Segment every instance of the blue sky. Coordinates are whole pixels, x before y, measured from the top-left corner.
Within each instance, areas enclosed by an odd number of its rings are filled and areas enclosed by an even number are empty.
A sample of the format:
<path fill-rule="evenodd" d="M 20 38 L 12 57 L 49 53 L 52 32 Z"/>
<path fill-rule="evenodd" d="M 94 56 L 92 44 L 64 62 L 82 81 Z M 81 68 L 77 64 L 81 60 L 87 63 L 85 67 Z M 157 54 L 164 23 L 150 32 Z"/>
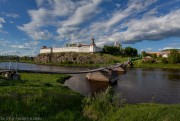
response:
<path fill-rule="evenodd" d="M 97 45 L 102 47 L 104 45 L 112 44 L 116 41 L 122 43 L 123 47 L 131 46 L 137 48 L 139 52 L 143 51 L 160 51 L 167 48 L 180 48 L 180 0 L 0 0 L 0 55 L 4 55 L 8 54 L 12 55 L 16 54 L 21 56 L 26 55 L 37 55 L 42 45 L 50 47 L 61 47 L 68 43 L 90 43 L 90 40 L 93 36 Z"/>

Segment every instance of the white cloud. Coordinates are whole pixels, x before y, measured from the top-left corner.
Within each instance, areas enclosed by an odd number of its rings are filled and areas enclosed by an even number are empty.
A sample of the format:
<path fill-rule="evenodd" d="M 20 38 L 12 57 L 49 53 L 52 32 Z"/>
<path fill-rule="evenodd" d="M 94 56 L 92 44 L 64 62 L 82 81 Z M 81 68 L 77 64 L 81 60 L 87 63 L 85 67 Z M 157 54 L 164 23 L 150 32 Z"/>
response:
<path fill-rule="evenodd" d="M 176 48 L 178 47 L 165 47 L 161 50 L 172 49 L 180 49 L 180 47 Z"/>
<path fill-rule="evenodd" d="M 38 41 L 31 41 L 27 42 L 23 44 L 12 44 L 11 47 L 13 48 L 20 49 L 24 49 L 29 50 L 37 46 L 39 43 Z"/>
<path fill-rule="evenodd" d="M 3 23 L 5 23 L 6 22 L 4 18 L 0 17 L 0 31 L 3 27 Z"/>
<path fill-rule="evenodd" d="M 16 18 L 21 17 L 17 14 L 13 13 L 6 13 L 5 15 L 8 17 Z"/>
<path fill-rule="evenodd" d="M 152 51 L 152 48 L 146 48 L 147 51 Z"/>
<path fill-rule="evenodd" d="M 5 47 L 11 43 L 9 41 L 2 38 L 0 40 L 0 44 L 1 46 L 5 46 Z"/>
<path fill-rule="evenodd" d="M 28 12 L 31 18 L 31 22 L 28 23 L 23 25 L 24 26 L 18 26 L 19 29 L 25 32 L 32 38 L 36 40 L 45 40 L 52 39 L 52 33 L 51 33 L 47 30 L 40 29 L 43 27 L 53 26 L 57 26 L 58 22 L 56 18 L 57 17 L 62 17 L 66 16 L 70 14 L 74 8 L 74 4 L 69 0 L 41 0 L 37 0 L 37 4 L 41 7 L 37 10 L 29 10 Z M 42 6 L 45 4 L 45 5 L 49 5 L 50 7 L 45 6 L 47 7 Z"/>
<path fill-rule="evenodd" d="M 4 18 L 0 17 L 0 33 L 6 34 L 9 33 L 3 30 L 3 26 L 6 22 Z"/>
<path fill-rule="evenodd" d="M 71 26 L 78 25 L 82 23 L 91 18 L 92 18 L 92 16 L 96 14 L 97 9 L 98 5 L 103 1 L 101 0 L 91 0 L 93 1 L 83 6 L 78 7 L 72 16 L 67 20 L 63 22 L 63 26 Z"/>
<path fill-rule="evenodd" d="M 166 45 L 164 48 L 159 49 L 159 50 L 172 49 L 180 49 L 180 40 L 179 42 L 175 42 L 174 44 L 174 42 Z"/>
<path fill-rule="evenodd" d="M 82 1 L 62 0 L 37 0 L 37 4 L 40 8 L 37 10 L 31 10 L 30 9 L 29 14 L 32 20 L 28 23 L 23 25 L 24 26 L 18 26 L 19 29 L 25 32 L 32 38 L 36 40 L 47 39 L 53 38 L 52 37 L 52 32 L 51 34 L 48 30 L 42 31 L 44 30 L 40 28 L 51 26 L 57 27 L 57 32 L 59 35 L 58 39 L 59 38 L 66 35 L 63 34 L 69 33 L 74 30 L 76 30 L 79 28 L 74 26 L 77 25 L 81 24 L 86 20 L 90 19 L 94 13 L 95 12 L 96 14 L 97 10 L 97 6 L 103 1 L 101 0 L 86 0 Z M 67 19 L 59 21 L 58 17 L 66 17 Z M 73 35 L 75 35 L 76 34 L 72 34 L 71 39 Z"/>
<path fill-rule="evenodd" d="M 123 41 L 129 43 L 134 43 L 139 41 L 148 40 L 158 40 L 166 38 L 175 36 L 176 37 L 180 37 L 180 10 L 175 10 L 177 11 L 172 11 L 172 12 L 166 15 L 158 17 L 154 16 L 146 16 L 141 19 L 133 19 L 125 24 L 125 25 L 128 29 L 126 31 L 122 32 L 118 32 L 111 35 L 111 36 L 120 40 L 120 41 L 124 40 Z"/>
<path fill-rule="evenodd" d="M 18 55 L 20 56 L 29 55 L 33 56 L 38 54 L 39 52 L 38 53 L 39 49 L 39 41 L 34 41 L 27 39 L 22 39 L 26 42 L 13 41 L 2 39 L 0 39 L 0 49 L 1 47 L 0 55 Z"/>
<path fill-rule="evenodd" d="M 19 55 L 21 53 L 19 51 L 13 50 L 4 50 L 6 51 L 2 51 L 1 50 L 0 55 Z"/>
<path fill-rule="evenodd" d="M 112 16 L 112 17 L 109 18 L 111 19 L 105 20 L 103 23 L 102 21 L 93 23 L 93 26 L 92 24 L 91 29 L 93 29 L 94 33 L 98 31 L 106 30 L 107 32 L 110 28 L 111 30 L 113 26 L 119 24 L 120 24 L 121 21 L 129 16 L 133 14 L 135 14 L 139 12 L 142 12 L 147 7 L 152 4 L 156 2 L 156 0 L 143 1 L 139 0 L 132 0 L 134 1 L 129 1 L 127 8 L 123 10 L 116 11 Z"/>
<path fill-rule="evenodd" d="M 29 13 L 31 17 L 32 21 L 29 23 L 25 24 L 22 26 L 18 26 L 19 29 L 25 32 L 32 38 L 35 40 L 39 40 L 43 39 L 46 40 L 51 38 L 52 37 L 52 33 L 51 33 L 47 30 L 41 30 L 41 27 L 46 26 L 47 26 L 51 23 L 53 23 L 53 20 L 49 18 L 51 18 L 50 12 L 45 10 L 45 9 L 42 8 L 38 10 L 30 10 Z"/>
<path fill-rule="evenodd" d="M 115 4 L 115 6 L 119 6 L 113 12 L 111 11 L 110 15 L 106 16 L 107 15 L 101 7 L 100 4 L 107 1 L 113 3 L 113 1 L 107 0 L 85 0 L 81 1 L 77 0 L 36 0 L 38 8 L 37 10 L 32 10 L 28 11 L 28 12 L 32 20 L 28 23 L 18 27 L 18 28 L 26 33 L 32 38 L 36 40 L 41 40 L 56 39 L 61 40 L 82 41 L 86 41 L 90 39 L 94 35 L 96 40 L 99 45 L 103 43 L 109 43 L 115 41 L 119 41 L 129 43 L 134 43 L 139 41 L 148 40 L 157 40 L 166 38 L 174 36 L 179 37 L 180 29 L 180 10 L 175 10 L 167 14 L 161 16 L 157 16 L 158 11 L 157 7 L 153 8 L 149 7 L 158 0 L 150 0 L 146 1 L 142 0 L 129 0 L 126 6 Z M 54 31 L 49 31 L 48 27 L 53 27 Z M 103 19 L 99 17 L 103 14 L 105 14 Z M 137 15 L 141 14 L 141 16 Z"/>

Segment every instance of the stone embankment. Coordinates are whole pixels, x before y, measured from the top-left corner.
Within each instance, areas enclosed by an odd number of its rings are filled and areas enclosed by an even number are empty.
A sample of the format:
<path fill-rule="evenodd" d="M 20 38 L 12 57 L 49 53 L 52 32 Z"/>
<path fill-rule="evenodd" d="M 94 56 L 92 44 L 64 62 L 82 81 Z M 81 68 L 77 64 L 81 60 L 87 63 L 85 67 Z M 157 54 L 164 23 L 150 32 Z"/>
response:
<path fill-rule="evenodd" d="M 50 63 L 59 64 L 57 63 L 62 64 L 98 64 L 113 63 L 118 61 L 118 59 L 113 56 L 104 54 L 97 53 L 91 54 L 93 53 L 56 53 L 52 54 L 41 54 L 36 57 L 35 60 L 36 63 Z"/>

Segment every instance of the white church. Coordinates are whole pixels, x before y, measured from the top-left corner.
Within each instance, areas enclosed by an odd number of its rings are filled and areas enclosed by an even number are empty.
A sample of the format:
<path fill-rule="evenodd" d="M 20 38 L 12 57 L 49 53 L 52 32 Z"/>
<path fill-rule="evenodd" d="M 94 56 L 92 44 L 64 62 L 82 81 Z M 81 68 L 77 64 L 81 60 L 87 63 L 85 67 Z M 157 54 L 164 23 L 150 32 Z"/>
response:
<path fill-rule="evenodd" d="M 75 44 L 67 45 L 67 47 L 55 48 L 51 48 L 53 47 L 48 48 L 45 46 L 43 46 L 40 50 L 40 54 L 47 53 L 52 53 L 67 52 L 77 52 L 88 53 L 101 52 L 103 49 L 99 47 L 97 47 L 94 41 L 94 38 L 92 38 L 92 43 L 90 44 Z"/>

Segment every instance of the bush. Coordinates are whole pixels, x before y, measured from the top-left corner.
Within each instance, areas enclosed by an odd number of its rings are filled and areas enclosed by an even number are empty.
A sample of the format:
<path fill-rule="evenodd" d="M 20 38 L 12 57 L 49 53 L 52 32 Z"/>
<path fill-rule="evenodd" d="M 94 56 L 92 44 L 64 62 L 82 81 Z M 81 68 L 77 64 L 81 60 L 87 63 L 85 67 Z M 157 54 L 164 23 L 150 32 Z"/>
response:
<path fill-rule="evenodd" d="M 163 64 L 167 64 L 168 63 L 167 58 L 162 58 L 162 62 Z"/>
<path fill-rule="evenodd" d="M 87 117 L 93 120 L 105 120 L 103 119 L 107 117 L 107 115 L 111 115 L 112 113 L 116 111 L 123 105 L 124 101 L 125 100 L 119 100 L 119 97 L 116 95 L 114 95 L 114 91 L 113 93 L 112 88 L 108 87 L 105 92 L 97 93 L 92 97 L 88 97 L 84 98 L 82 105 L 83 107 L 83 112 L 84 116 L 88 116 Z"/>
<path fill-rule="evenodd" d="M 168 58 L 169 62 L 175 64 L 176 63 L 180 63 L 180 53 L 176 50 L 171 50 Z"/>
<path fill-rule="evenodd" d="M 143 63 L 149 63 L 150 64 L 155 63 L 155 60 L 154 59 L 151 59 L 147 60 L 143 60 Z"/>
<path fill-rule="evenodd" d="M 124 52 L 126 56 L 137 56 L 138 52 L 136 48 L 128 47 L 127 46 L 124 50 Z"/>
<path fill-rule="evenodd" d="M 50 83 L 44 83 L 44 85 L 48 87 L 51 87 L 54 86 Z"/>

